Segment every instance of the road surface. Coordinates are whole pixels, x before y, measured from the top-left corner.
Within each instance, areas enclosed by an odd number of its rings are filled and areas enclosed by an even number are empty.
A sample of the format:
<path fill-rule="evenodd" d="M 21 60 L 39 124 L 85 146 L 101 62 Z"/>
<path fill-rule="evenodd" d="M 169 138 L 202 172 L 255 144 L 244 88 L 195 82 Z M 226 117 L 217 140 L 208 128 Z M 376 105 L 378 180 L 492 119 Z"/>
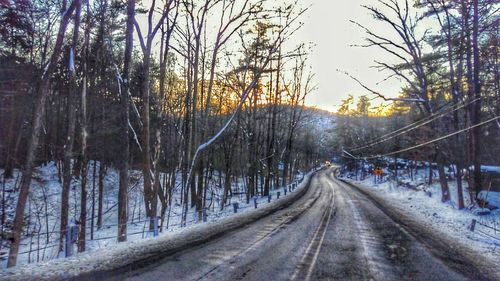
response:
<path fill-rule="evenodd" d="M 492 279 L 473 266 L 466 256 L 462 257 L 455 252 L 447 254 L 446 250 L 447 246 L 434 237 L 418 237 L 409 230 L 393 220 L 376 204 L 357 189 L 335 179 L 333 175 L 333 168 L 320 170 L 312 179 L 307 193 L 289 207 L 274 213 L 245 227 L 228 233 L 210 242 L 173 254 L 151 264 L 142 264 L 140 268 L 122 268 L 116 271 L 97 275 L 92 279 L 119 280 L 427 280 L 488 280 Z M 437 250 L 441 253 L 438 257 L 433 255 Z"/>

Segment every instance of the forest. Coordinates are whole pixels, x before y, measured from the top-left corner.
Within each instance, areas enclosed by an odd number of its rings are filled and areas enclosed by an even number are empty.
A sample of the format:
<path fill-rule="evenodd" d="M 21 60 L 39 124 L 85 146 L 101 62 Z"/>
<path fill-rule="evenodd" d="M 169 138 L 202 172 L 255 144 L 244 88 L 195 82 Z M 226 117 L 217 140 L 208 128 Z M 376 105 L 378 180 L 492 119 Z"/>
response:
<path fill-rule="evenodd" d="M 235 182 L 243 182 L 243 196 L 247 202 L 255 196 L 266 196 L 272 189 L 289 184 L 301 173 L 317 165 L 319 159 L 329 158 L 327 140 L 318 138 L 315 115 L 329 115 L 304 106 L 305 98 L 317 88 L 308 60 L 310 46 L 292 39 L 303 24 L 301 18 L 307 9 L 294 2 L 287 3 L 259 0 L 125 0 L 0 0 L 0 165 L 2 190 L 0 248 L 2 259 L 8 255 L 7 267 L 15 266 L 24 240 L 34 236 L 62 252 L 70 221 L 76 221 L 79 228 L 77 240 L 78 252 L 85 252 L 89 240 L 105 223 L 108 173 L 116 173 L 116 192 L 110 195 L 116 204 L 115 241 L 126 241 L 129 222 L 135 218 L 135 196 L 140 196 L 144 218 L 160 217 L 162 226 L 168 208 L 177 203 L 182 206 L 182 225 L 187 223 L 189 210 L 200 216 L 215 193 L 220 194 L 220 209 L 228 206 Z M 43 167 L 53 170 L 57 188 L 48 189 L 41 174 Z M 148 228 L 155 227 L 152 219 Z M 173 199 L 177 193 L 180 201 Z M 139 192 L 131 193 L 138 186 Z"/>

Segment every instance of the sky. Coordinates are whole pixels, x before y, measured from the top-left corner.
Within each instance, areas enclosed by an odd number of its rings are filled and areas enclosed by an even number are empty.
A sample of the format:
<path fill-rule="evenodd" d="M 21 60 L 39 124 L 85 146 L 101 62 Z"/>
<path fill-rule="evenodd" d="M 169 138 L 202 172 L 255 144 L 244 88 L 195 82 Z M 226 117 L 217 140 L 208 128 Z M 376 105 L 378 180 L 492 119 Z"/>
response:
<path fill-rule="evenodd" d="M 299 6 L 310 7 L 301 20 L 305 25 L 296 33 L 293 41 L 299 43 L 313 43 L 313 49 L 310 59 L 312 71 L 315 75 L 315 82 L 317 86 L 317 90 L 306 98 L 306 105 L 315 107 L 330 111 L 335 112 L 342 101 L 350 94 L 356 97 L 363 95 L 375 97 L 345 74 L 347 72 L 358 79 L 371 88 L 389 97 L 396 97 L 403 84 L 398 80 L 394 79 L 378 84 L 388 76 L 388 72 L 380 72 L 372 67 L 375 59 L 386 62 L 397 62 L 385 52 L 374 47 L 368 48 L 350 46 L 364 43 L 365 31 L 349 21 L 353 20 L 371 28 L 377 33 L 389 38 L 394 38 L 394 34 L 384 25 L 376 21 L 361 5 L 373 5 L 379 7 L 376 0 L 299 0 Z M 145 14 L 138 20 L 142 30 L 146 30 L 147 23 Z M 373 106 L 379 105 L 382 101 L 378 98 L 371 101 Z M 151 0 L 143 0 L 143 7 L 149 7 Z M 138 44 L 137 37 L 134 42 Z M 154 48 L 159 49 L 159 44 Z M 280 0 L 292 2 L 292 0 Z"/>
<path fill-rule="evenodd" d="M 306 104 L 330 111 L 336 111 L 337 107 L 350 94 L 356 97 L 365 94 L 371 94 L 342 72 L 348 72 L 374 89 L 389 96 L 396 96 L 403 83 L 397 80 L 392 80 L 376 85 L 388 76 L 388 72 L 380 72 L 372 67 L 375 59 L 382 60 L 392 60 L 382 51 L 373 48 L 351 47 L 350 45 L 363 43 L 365 32 L 349 21 L 354 20 L 366 26 L 374 27 L 375 31 L 388 34 L 389 30 L 375 21 L 361 5 L 375 4 L 375 0 L 346 0 L 342 1 L 328 0 L 301 0 L 304 6 L 312 5 L 304 19 L 305 25 L 298 35 L 300 40 L 314 44 L 313 53 L 311 57 L 311 64 L 316 76 L 316 81 L 318 88 L 316 92 L 308 97 Z M 376 104 L 382 101 L 376 98 L 371 104 Z"/>

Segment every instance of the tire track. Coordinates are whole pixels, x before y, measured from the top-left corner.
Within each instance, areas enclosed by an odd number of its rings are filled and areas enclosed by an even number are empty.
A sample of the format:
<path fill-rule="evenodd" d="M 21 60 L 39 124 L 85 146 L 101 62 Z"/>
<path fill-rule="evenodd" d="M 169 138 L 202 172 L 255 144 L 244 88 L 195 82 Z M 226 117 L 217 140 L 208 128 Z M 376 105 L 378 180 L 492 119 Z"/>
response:
<path fill-rule="evenodd" d="M 330 196 L 330 204 L 328 208 L 324 211 L 319 224 L 314 234 L 313 238 L 310 242 L 299 265 L 297 267 L 292 276 L 289 280 L 303 280 L 308 281 L 310 280 L 318 259 L 323 242 L 333 213 L 333 217 L 335 215 L 334 208 L 334 200 L 333 191 L 330 187 L 329 192 Z"/>

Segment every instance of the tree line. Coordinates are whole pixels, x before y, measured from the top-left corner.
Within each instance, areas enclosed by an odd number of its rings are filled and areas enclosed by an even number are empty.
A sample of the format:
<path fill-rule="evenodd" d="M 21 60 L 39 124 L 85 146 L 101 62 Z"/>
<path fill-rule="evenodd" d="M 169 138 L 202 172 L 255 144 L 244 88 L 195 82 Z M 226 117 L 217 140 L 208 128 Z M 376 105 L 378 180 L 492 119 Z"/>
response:
<path fill-rule="evenodd" d="M 353 21 L 366 35 L 366 41 L 358 47 L 381 49 L 389 59 L 375 60 L 375 68 L 388 73 L 388 79 L 397 78 L 405 84 L 397 98 L 389 98 L 384 92 L 364 83 L 361 79 L 348 74 L 374 97 L 391 102 L 388 108 L 371 108 L 371 97 L 363 96 L 356 102 L 352 96 L 345 100 L 340 108 L 340 113 L 336 144 L 339 154 L 344 147 L 345 162 L 358 158 L 373 161 L 381 160 L 383 156 L 435 163 L 441 188 L 442 202 L 450 200 L 449 179 L 444 167 L 452 166 L 458 194 L 458 209 L 464 208 L 464 196 L 463 179 L 468 181 L 470 202 L 474 202 L 478 191 L 488 189 L 490 184 L 481 172 L 481 165 L 498 165 L 500 148 L 500 103 L 498 41 L 498 2 L 486 0 L 427 0 L 415 1 L 379 0 L 376 6 L 363 6 L 366 10 L 389 31 L 383 34 L 377 30 Z M 432 183 L 432 170 L 428 177 Z"/>

